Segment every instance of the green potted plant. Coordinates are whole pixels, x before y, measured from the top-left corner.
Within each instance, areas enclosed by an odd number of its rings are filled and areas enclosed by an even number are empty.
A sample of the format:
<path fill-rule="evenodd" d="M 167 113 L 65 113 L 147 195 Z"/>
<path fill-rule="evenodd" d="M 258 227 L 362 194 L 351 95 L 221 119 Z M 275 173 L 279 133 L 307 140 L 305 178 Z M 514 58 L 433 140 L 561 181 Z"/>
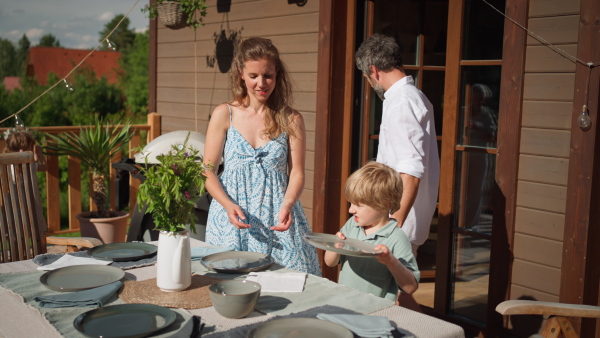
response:
<path fill-rule="evenodd" d="M 128 213 L 120 211 L 106 210 L 107 194 L 106 180 L 108 176 L 112 157 L 120 151 L 126 148 L 134 133 L 130 131 L 131 123 L 127 122 L 120 128 L 111 128 L 108 123 L 104 126 L 101 120 L 97 119 L 95 125 L 87 128 L 80 127 L 80 133 L 73 132 L 55 135 L 46 134 L 48 141 L 44 148 L 46 155 L 67 155 L 78 159 L 84 167 L 88 167 L 92 175 L 92 199 L 96 207 L 95 211 L 84 212 L 76 216 L 80 222 L 81 235 L 85 237 L 92 237 L 101 239 L 105 244 L 125 241 Z"/>
<path fill-rule="evenodd" d="M 204 172 L 205 168 L 198 150 L 188 145 L 189 133 L 183 144 L 172 145 L 171 150 L 165 154 L 157 155 L 158 164 L 153 165 L 148 163 L 148 154 L 140 153 L 146 164 L 139 169 L 146 179 L 139 187 L 137 198 L 139 207 L 146 206 L 146 213 L 151 213 L 154 219 L 155 229 L 160 231 L 159 238 L 157 264 L 157 286 L 164 291 L 178 291 L 185 290 L 191 283 L 191 263 L 189 238 L 187 226 L 195 233 L 195 225 L 196 217 L 193 210 L 200 197 L 204 192 L 206 177 Z"/>
<path fill-rule="evenodd" d="M 196 29 L 201 25 L 203 25 L 202 20 L 207 15 L 207 9 L 206 0 L 157 0 L 149 6 L 147 5 L 140 10 L 148 15 L 149 18 L 154 18 L 158 16 L 166 27 L 173 29 L 180 29 L 186 27 L 191 27 Z M 198 13 L 199 17 L 196 14 Z"/>

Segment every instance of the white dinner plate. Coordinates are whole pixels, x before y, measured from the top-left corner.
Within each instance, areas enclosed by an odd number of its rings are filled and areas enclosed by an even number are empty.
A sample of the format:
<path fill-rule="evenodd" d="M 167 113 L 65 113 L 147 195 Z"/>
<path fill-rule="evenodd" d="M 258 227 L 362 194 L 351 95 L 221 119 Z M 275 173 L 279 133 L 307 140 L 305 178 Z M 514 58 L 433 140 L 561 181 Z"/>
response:
<path fill-rule="evenodd" d="M 352 332 L 346 328 L 338 324 L 324 320 L 312 318 L 283 318 L 268 321 L 258 325 L 250 331 L 247 337 L 252 338 L 314 338 L 318 337 L 337 338 L 353 338 L 354 336 Z"/>
<path fill-rule="evenodd" d="M 269 255 L 255 252 L 241 251 L 229 251 L 204 256 L 200 261 L 204 266 L 217 272 L 230 273 L 246 273 L 256 271 L 264 270 L 274 263 L 273 258 Z"/>
<path fill-rule="evenodd" d="M 381 252 L 375 250 L 375 246 L 355 239 L 349 239 L 341 240 L 338 236 L 329 234 L 317 233 L 310 232 L 304 236 L 308 243 L 318 248 L 325 250 L 330 251 L 349 256 L 364 257 L 372 257 L 380 254 Z"/>
<path fill-rule="evenodd" d="M 124 271 L 118 268 L 104 265 L 77 265 L 75 266 L 69 266 L 49 271 L 43 274 L 40 278 L 41 283 L 50 289 L 57 291 L 63 291 L 67 292 L 85 290 L 109 284 L 122 279 L 125 275 Z"/>

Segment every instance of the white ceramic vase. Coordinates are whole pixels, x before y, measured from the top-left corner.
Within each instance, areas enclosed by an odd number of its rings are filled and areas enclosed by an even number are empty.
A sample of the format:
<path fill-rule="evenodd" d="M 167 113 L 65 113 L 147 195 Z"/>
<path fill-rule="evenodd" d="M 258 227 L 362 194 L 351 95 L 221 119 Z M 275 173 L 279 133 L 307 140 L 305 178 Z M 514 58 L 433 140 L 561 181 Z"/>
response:
<path fill-rule="evenodd" d="M 183 291 L 191 285 L 191 262 L 190 239 L 187 231 L 175 232 L 171 232 L 161 231 L 159 235 L 157 259 L 157 285 L 162 291 L 169 292 Z"/>

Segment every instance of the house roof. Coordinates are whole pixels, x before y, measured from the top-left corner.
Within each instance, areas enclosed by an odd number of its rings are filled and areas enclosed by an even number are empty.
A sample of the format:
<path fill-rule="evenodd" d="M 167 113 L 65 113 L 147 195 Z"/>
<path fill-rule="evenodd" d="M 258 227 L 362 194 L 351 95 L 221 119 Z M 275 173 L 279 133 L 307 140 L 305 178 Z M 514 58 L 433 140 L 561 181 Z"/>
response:
<path fill-rule="evenodd" d="M 5 89 L 9 92 L 11 92 L 15 89 L 21 89 L 20 78 L 15 76 L 8 76 L 3 79 L 3 81 Z"/>
<path fill-rule="evenodd" d="M 90 50 L 70 49 L 55 47 L 32 47 L 29 51 L 27 62 L 27 76 L 34 76 L 39 84 L 47 84 L 47 77 L 50 72 L 55 73 L 60 79 L 66 75 L 90 53 Z M 88 68 L 94 71 L 95 75 L 99 78 L 103 76 L 107 78 L 108 82 L 113 84 L 117 83 L 119 66 L 119 60 L 122 54 L 117 51 L 100 51 L 96 50 L 86 60 L 78 69 Z"/>

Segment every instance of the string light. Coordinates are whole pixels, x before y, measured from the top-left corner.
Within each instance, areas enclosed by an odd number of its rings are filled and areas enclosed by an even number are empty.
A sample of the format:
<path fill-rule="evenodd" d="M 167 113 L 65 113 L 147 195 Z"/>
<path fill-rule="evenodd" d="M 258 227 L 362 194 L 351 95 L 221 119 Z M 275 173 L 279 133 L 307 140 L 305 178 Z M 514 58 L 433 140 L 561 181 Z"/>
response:
<path fill-rule="evenodd" d="M 116 44 L 115 44 L 107 38 L 106 40 L 105 38 L 106 43 L 108 48 L 114 51 L 118 50 L 117 49 L 117 48 Z"/>
<path fill-rule="evenodd" d="M 589 112 L 586 105 L 583 105 L 583 108 L 580 115 L 577 120 L 577 123 L 582 130 L 587 130 L 591 125 L 591 121 L 589 116 Z"/>
<path fill-rule="evenodd" d="M 15 115 L 15 129 L 24 129 L 25 127 L 25 125 L 22 119 L 17 115 Z"/>
<path fill-rule="evenodd" d="M 99 47 L 103 45 L 105 40 L 107 40 L 127 17 L 140 0 L 136 0 L 136 1 L 129 10 L 106 36 L 106 37 L 102 39 L 100 43 L 85 56 L 78 64 L 61 79 L 59 80 L 26 105 L 14 114 L 10 115 L 4 119 L 0 121 L 0 124 L 15 116 L 27 108 L 43 96 L 62 82 L 63 82 L 80 66 L 86 61 L 88 57 L 96 51 Z"/>
<path fill-rule="evenodd" d="M 75 91 L 74 90 L 74 88 L 72 84 L 65 78 L 64 77 L 63 81 L 67 90 L 71 92 Z"/>

